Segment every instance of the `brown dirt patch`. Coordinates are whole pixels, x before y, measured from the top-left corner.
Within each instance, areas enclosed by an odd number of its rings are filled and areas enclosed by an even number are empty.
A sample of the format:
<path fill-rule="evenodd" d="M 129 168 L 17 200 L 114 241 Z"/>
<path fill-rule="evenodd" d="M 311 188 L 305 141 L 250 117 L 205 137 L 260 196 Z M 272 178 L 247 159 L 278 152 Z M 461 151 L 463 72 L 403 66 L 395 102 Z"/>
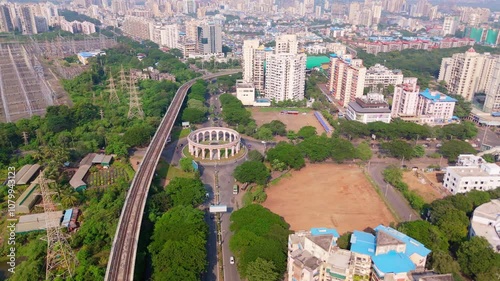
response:
<path fill-rule="evenodd" d="M 416 171 L 408 171 L 403 173 L 403 181 L 408 184 L 410 190 L 413 190 L 423 198 L 426 203 L 430 203 L 437 199 L 443 198 L 446 194 L 442 194 L 442 190 L 440 187 L 440 183 L 438 183 L 438 178 L 439 176 L 437 172 L 427 173 L 419 172 L 420 177 L 417 176 Z"/>
<path fill-rule="evenodd" d="M 287 126 L 287 130 L 293 130 L 296 132 L 301 128 L 305 126 L 314 126 L 317 130 L 318 134 L 322 134 L 325 131 L 319 122 L 314 115 L 314 111 L 312 110 L 306 113 L 300 113 L 297 115 L 281 114 L 279 110 L 275 111 L 264 112 L 259 108 L 253 107 L 255 108 L 251 108 L 252 117 L 256 122 L 258 126 L 268 123 L 274 120 L 278 120 L 282 122 Z"/>
<path fill-rule="evenodd" d="M 340 233 L 356 230 L 362 230 L 368 227 L 374 227 L 380 224 L 386 225 L 395 220 L 393 216 L 358 166 L 354 165 L 322 164 L 309 164 L 299 171 L 293 171 L 291 176 L 283 179 L 277 184 L 267 188 L 268 197 L 263 206 L 280 215 L 290 224 L 292 230 L 307 230 L 313 227 L 335 227 Z"/>

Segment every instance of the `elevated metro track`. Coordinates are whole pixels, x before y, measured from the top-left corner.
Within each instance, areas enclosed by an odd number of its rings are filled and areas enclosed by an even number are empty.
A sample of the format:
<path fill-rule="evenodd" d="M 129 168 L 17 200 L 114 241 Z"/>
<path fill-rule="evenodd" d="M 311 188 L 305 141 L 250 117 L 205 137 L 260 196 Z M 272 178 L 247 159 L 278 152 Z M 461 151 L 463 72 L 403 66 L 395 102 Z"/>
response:
<path fill-rule="evenodd" d="M 191 80 L 180 87 L 177 91 L 150 144 L 138 169 L 133 179 L 127 194 L 124 206 L 123 206 L 118 225 L 114 238 L 105 276 L 105 280 L 110 281 L 133 281 L 136 256 L 141 225 L 148 193 L 161 153 L 165 146 L 183 102 L 190 87 L 199 79 L 212 79 L 220 76 L 238 73 L 242 70 L 230 70 L 213 74 L 206 75 L 202 77 Z"/>

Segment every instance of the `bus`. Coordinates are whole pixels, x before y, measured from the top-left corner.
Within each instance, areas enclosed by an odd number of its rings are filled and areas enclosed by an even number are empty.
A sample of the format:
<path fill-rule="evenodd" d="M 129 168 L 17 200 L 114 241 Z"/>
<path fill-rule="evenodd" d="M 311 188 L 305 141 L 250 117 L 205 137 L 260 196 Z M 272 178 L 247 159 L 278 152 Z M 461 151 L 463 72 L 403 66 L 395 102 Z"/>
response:
<path fill-rule="evenodd" d="M 237 195 L 239 190 L 239 188 L 237 184 L 236 183 L 233 187 L 233 195 Z"/>

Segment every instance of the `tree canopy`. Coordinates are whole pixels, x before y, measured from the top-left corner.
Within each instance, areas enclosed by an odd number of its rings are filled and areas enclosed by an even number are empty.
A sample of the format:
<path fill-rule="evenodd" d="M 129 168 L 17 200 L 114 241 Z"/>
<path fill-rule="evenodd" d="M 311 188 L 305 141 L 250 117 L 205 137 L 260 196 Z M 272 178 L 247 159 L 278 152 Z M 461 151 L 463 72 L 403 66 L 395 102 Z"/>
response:
<path fill-rule="evenodd" d="M 270 173 L 266 166 L 260 161 L 247 161 L 242 164 L 236 167 L 233 174 L 235 179 L 240 182 L 245 183 L 255 183 L 263 185 L 266 183 L 270 175 Z"/>
<path fill-rule="evenodd" d="M 195 207 L 202 203 L 205 199 L 206 190 L 202 181 L 198 179 L 176 177 L 170 181 L 170 182 L 166 187 L 166 192 L 168 196 L 171 200 L 175 206 L 182 205 L 189 205 Z"/>

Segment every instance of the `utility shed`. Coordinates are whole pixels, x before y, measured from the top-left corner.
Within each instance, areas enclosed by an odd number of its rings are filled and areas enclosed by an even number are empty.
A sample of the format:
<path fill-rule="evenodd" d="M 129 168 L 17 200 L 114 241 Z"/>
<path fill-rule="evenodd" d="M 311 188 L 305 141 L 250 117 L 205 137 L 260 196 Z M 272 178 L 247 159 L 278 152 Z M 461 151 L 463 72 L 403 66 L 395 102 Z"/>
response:
<path fill-rule="evenodd" d="M 15 178 L 17 186 L 18 185 L 23 185 L 28 184 L 33 177 L 39 170 L 40 169 L 40 165 L 36 164 L 32 165 L 26 165 L 21 168 L 20 172 L 24 172 L 23 173 L 19 175 L 19 179 L 17 173 Z M 28 168 L 26 169 L 24 168 L 28 166 Z"/>
<path fill-rule="evenodd" d="M 80 163 L 79 168 L 73 176 L 69 182 L 72 187 L 77 190 L 77 191 L 82 190 L 87 188 L 87 184 L 83 181 L 83 179 L 87 173 L 91 166 L 96 155 L 95 153 L 90 153 L 81 160 Z"/>
<path fill-rule="evenodd" d="M 34 231 L 43 231 L 47 228 L 47 223 L 46 219 L 47 219 L 46 213 L 41 213 L 37 214 L 20 216 L 18 221 L 16 225 L 16 233 L 24 233 Z M 63 211 L 52 212 L 48 213 L 49 225 L 53 226 L 56 225 L 60 225 L 60 221 L 63 215 Z"/>
<path fill-rule="evenodd" d="M 16 202 L 16 206 L 15 210 L 16 214 L 26 213 L 30 213 L 31 209 L 40 201 L 41 197 L 41 193 L 37 190 L 38 186 L 38 178 L 31 183 L 31 184 L 18 198 Z"/>

